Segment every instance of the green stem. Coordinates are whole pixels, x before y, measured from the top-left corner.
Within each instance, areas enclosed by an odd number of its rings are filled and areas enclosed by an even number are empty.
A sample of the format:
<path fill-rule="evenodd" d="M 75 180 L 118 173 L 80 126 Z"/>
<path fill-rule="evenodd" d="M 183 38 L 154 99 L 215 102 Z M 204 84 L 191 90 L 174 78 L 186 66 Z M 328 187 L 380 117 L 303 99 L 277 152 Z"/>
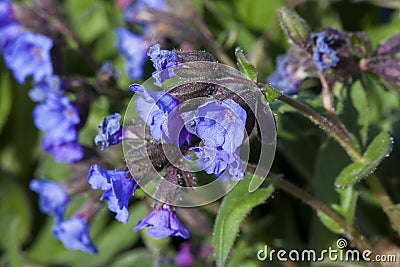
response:
<path fill-rule="evenodd" d="M 395 206 L 394 204 L 388 195 L 385 189 L 380 181 L 378 176 L 375 174 L 371 174 L 366 180 L 370 188 L 375 194 L 376 195 L 383 210 L 389 218 L 393 224 L 395 229 L 400 236 L 400 216 L 394 213 L 394 211 L 393 207 Z"/>
<path fill-rule="evenodd" d="M 293 196 L 299 199 L 308 205 L 316 211 L 322 212 L 338 224 L 345 232 L 346 237 L 355 244 L 356 248 L 360 251 L 364 251 L 368 250 L 372 252 L 372 248 L 365 240 L 359 232 L 354 229 L 350 229 L 346 224 L 345 220 L 341 217 L 335 212 L 324 204 L 311 196 L 300 188 L 291 183 L 285 179 L 281 179 L 278 184 L 279 188 Z M 371 262 L 372 266 L 383 266 L 376 262 Z M 370 257 L 374 258 L 375 253 Z"/>

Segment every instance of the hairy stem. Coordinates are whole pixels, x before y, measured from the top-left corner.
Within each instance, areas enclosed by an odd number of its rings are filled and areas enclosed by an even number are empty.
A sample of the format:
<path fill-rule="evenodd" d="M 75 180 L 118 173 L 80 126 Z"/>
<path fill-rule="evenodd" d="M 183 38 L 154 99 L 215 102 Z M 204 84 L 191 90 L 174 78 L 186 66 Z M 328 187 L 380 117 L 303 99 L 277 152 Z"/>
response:
<path fill-rule="evenodd" d="M 371 190 L 374 192 L 378 199 L 380 203 L 383 210 L 389 218 L 393 224 L 394 228 L 400 236 L 400 216 L 396 215 L 394 211 L 394 204 L 388 195 L 385 189 L 379 180 L 379 177 L 375 174 L 371 174 L 366 180 Z"/>

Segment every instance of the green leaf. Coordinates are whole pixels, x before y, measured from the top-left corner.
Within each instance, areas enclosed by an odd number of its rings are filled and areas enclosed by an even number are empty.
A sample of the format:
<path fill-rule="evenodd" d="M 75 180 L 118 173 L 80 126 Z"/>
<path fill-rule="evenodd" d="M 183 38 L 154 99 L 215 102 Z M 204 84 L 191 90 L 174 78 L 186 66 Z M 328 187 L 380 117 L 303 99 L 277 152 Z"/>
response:
<path fill-rule="evenodd" d="M 266 84 L 265 87 L 265 91 L 264 95 L 268 102 L 271 103 L 281 94 L 279 92 L 273 89 L 273 88 Z"/>
<path fill-rule="evenodd" d="M 3 72 L 1 80 L 0 81 L 0 132 L 6 122 L 8 118 L 9 113 L 11 109 L 12 99 L 11 84 L 10 77 L 4 73 Z"/>
<path fill-rule="evenodd" d="M 246 57 L 243 51 L 240 47 L 237 47 L 235 50 L 236 60 L 237 58 L 237 64 L 239 69 L 243 74 L 246 77 L 251 80 L 255 82 L 257 82 L 257 76 L 258 74 L 256 69 L 249 61 Z"/>
<path fill-rule="evenodd" d="M 252 193 L 248 192 L 249 185 L 252 175 L 246 175 L 244 180 L 240 181 L 225 197 L 222 203 L 216 219 L 212 241 L 214 248 L 214 253 L 217 266 L 225 266 L 230 251 L 238 234 L 241 223 L 245 217 L 254 207 L 263 203 L 271 196 L 274 191 L 276 181 L 277 183 L 278 178 L 270 178 L 271 183 L 265 188 L 260 188 Z"/>
<path fill-rule="evenodd" d="M 305 20 L 301 18 L 298 14 L 289 8 L 284 7 L 279 10 L 279 18 L 281 26 L 285 33 L 288 38 L 295 44 L 301 48 L 306 48 L 310 43 L 310 38 L 311 32 L 310 28 Z"/>
<path fill-rule="evenodd" d="M 343 170 L 336 179 L 335 186 L 342 188 L 349 186 L 354 184 L 363 178 L 374 172 L 377 167 L 382 160 L 389 155 L 392 149 L 393 140 L 389 134 L 385 132 L 383 132 L 376 137 L 369 146 L 360 161 L 352 163 Z"/>
<path fill-rule="evenodd" d="M 241 24 L 245 25 L 248 28 L 264 32 L 274 21 L 276 17 L 276 10 L 282 6 L 284 1 L 278 0 L 271 1 L 269 0 L 236 0 L 232 2 L 235 9 L 234 10 L 240 20 Z"/>
<path fill-rule="evenodd" d="M 368 136 L 369 114 L 369 107 L 368 105 L 366 93 L 363 88 L 360 82 L 358 80 L 352 87 L 350 91 L 351 100 L 355 109 L 357 110 L 358 114 L 358 119 L 357 124 L 361 127 L 360 132 L 361 141 L 363 146 L 365 146 L 367 141 Z"/>
<path fill-rule="evenodd" d="M 336 222 L 324 213 L 318 210 L 317 215 L 322 224 L 326 226 L 329 230 L 336 234 L 342 234 L 345 232 L 343 228 Z"/>

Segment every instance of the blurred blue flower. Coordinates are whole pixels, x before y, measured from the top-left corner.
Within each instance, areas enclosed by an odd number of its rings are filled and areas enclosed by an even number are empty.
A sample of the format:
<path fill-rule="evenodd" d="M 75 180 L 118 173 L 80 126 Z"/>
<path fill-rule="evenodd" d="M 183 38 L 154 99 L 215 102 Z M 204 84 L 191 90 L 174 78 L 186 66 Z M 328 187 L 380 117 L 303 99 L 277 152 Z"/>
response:
<path fill-rule="evenodd" d="M 78 136 L 76 125 L 79 124 L 80 120 L 78 113 L 75 107 L 72 105 L 67 97 L 61 97 L 49 95 L 47 98 L 46 102 L 40 104 L 36 106 L 33 112 L 34 125 L 39 129 L 45 131 L 45 134 L 42 140 L 42 148 L 47 152 L 53 155 L 53 156 L 57 162 L 61 162 L 70 163 L 81 159 L 83 155 L 82 149 L 77 142 Z"/>
<path fill-rule="evenodd" d="M 0 51 L 4 51 L 5 48 L 8 44 L 13 45 L 12 42 L 17 36 L 21 34 L 22 30 L 23 32 L 24 30 L 20 24 L 16 22 L 12 22 L 14 23 L 10 23 L 2 27 L 0 27 Z"/>
<path fill-rule="evenodd" d="M 93 189 L 100 189 L 104 191 L 103 195 L 101 196 L 100 200 L 108 200 L 108 209 L 118 214 L 114 217 L 119 221 L 123 223 L 127 223 L 129 216 L 128 206 L 129 200 L 133 193 L 134 188 L 136 183 L 133 179 L 126 178 L 128 171 L 122 170 L 105 170 L 101 168 L 97 165 L 92 165 L 89 171 L 88 178 L 89 183 Z"/>
<path fill-rule="evenodd" d="M 148 43 L 142 36 L 135 34 L 124 28 L 116 28 L 115 33 L 118 37 L 117 48 L 121 54 L 122 54 L 126 61 L 125 65 L 128 76 L 131 80 L 140 79 L 143 75 L 143 66 L 146 60 L 147 56 Z"/>
<path fill-rule="evenodd" d="M 180 236 L 186 239 L 190 237 L 189 231 L 181 224 L 176 215 L 176 212 L 171 210 L 167 204 L 164 204 L 159 210 L 155 209 L 145 218 L 142 220 L 140 220 L 134 229 L 135 232 L 145 227 L 152 227 L 147 230 L 147 234 L 155 238 L 165 238 L 169 236 Z"/>
<path fill-rule="evenodd" d="M 121 115 L 117 113 L 110 115 L 106 118 L 103 118 L 101 122 L 98 127 L 99 131 L 94 140 L 96 146 L 101 145 L 101 149 L 103 150 L 109 146 L 111 145 L 115 145 L 121 142 L 122 140 L 122 127 L 120 124 Z"/>
<path fill-rule="evenodd" d="M 54 97 L 61 96 L 63 92 L 61 88 L 61 84 L 60 77 L 56 75 L 50 75 L 45 77 L 41 80 L 35 83 L 33 88 L 30 90 L 29 95 L 32 101 L 39 102 L 44 101 L 49 97 Z"/>
<path fill-rule="evenodd" d="M 97 253 L 97 249 L 93 244 L 90 238 L 89 233 L 89 229 L 87 224 L 85 221 L 84 217 L 78 215 L 70 218 L 70 219 L 59 222 L 54 225 L 52 229 L 54 235 L 56 239 L 60 240 L 67 249 L 74 250 L 80 250 L 84 252 L 91 253 Z"/>
<path fill-rule="evenodd" d="M 53 68 L 49 50 L 52 48 L 53 44 L 52 40 L 48 37 L 40 34 L 35 34 L 29 31 L 25 31 L 13 40 L 12 45 L 6 45 L 3 54 L 5 62 L 7 67 L 12 70 L 15 78 L 20 84 L 24 83 L 27 76 L 33 75 L 33 80 L 36 82 L 42 80 L 45 76 L 53 74 Z"/>
<path fill-rule="evenodd" d="M 142 96 L 137 98 L 136 103 L 136 109 L 142 120 L 150 126 L 151 133 L 153 140 L 160 140 L 162 136 L 162 130 L 166 127 L 166 123 L 169 115 L 174 108 L 178 106 L 179 101 L 166 92 L 160 91 L 151 91 L 147 90 L 144 86 L 138 84 L 134 84 L 130 86 L 130 90 Z"/>
<path fill-rule="evenodd" d="M 46 180 L 37 180 L 35 179 L 30 182 L 29 189 L 35 192 L 39 195 L 39 207 L 42 212 L 53 216 L 57 221 L 61 221 L 66 207 L 70 201 L 70 199 L 65 188 L 58 183 L 52 181 Z"/>
<path fill-rule="evenodd" d="M 148 8 L 158 10 L 165 10 L 167 6 L 166 5 L 165 0 L 138 0 L 133 3 L 127 6 L 124 11 L 124 21 L 132 23 L 136 23 L 135 17 L 142 7 L 143 8 Z"/>
<path fill-rule="evenodd" d="M 175 73 L 173 71 L 173 67 L 178 66 L 178 56 L 175 52 L 168 50 L 161 50 L 160 45 L 156 44 L 149 48 L 148 55 L 153 63 L 155 70 L 152 75 L 156 80 L 156 85 L 160 86 L 166 80 L 175 77 Z"/>
<path fill-rule="evenodd" d="M 198 107 L 197 112 L 197 116 L 191 124 L 195 125 L 195 128 L 188 128 L 189 132 L 198 136 L 203 142 L 203 146 L 191 148 L 199 159 L 195 163 L 208 174 L 214 174 L 218 176 L 228 168 L 232 180 L 240 180 L 244 178 L 244 173 L 239 155 L 240 147 L 243 141 L 247 114 L 242 107 L 231 99 L 226 99 L 220 104 L 217 100 L 210 101 Z"/>
<path fill-rule="evenodd" d="M 288 95 L 296 94 L 299 91 L 301 82 L 303 79 L 303 77 L 299 77 L 296 74 L 297 71 L 296 62 L 290 60 L 290 56 L 286 54 L 278 56 L 276 60 L 276 68 L 275 72 L 268 76 L 267 81 L 274 89 L 281 91 L 285 94 Z"/>
<path fill-rule="evenodd" d="M 312 58 L 319 70 L 323 71 L 328 68 L 336 66 L 340 59 L 337 57 L 337 53 L 332 47 L 332 43 L 338 39 L 338 35 L 329 35 L 323 31 L 316 34 L 314 38 L 315 45 Z"/>
<path fill-rule="evenodd" d="M 0 0 L 0 27 L 2 27 L 7 24 L 12 22 L 14 19 L 14 11 L 13 13 L 11 2 L 8 0 Z"/>

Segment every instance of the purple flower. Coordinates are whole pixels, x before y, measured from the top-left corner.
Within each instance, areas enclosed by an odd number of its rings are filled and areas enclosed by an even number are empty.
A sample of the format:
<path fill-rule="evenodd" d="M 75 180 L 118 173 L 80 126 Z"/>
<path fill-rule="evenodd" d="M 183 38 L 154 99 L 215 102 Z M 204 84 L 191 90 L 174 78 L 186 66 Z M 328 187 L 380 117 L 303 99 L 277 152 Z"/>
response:
<path fill-rule="evenodd" d="M 1 27 L 0 28 L 0 51 L 4 51 L 5 48 L 8 44 L 13 45 L 13 41 L 23 30 L 23 29 L 20 24 L 16 22 L 13 22 Z"/>
<path fill-rule="evenodd" d="M 162 132 L 163 128 L 166 128 L 166 124 L 168 117 L 172 110 L 178 106 L 179 101 L 166 92 L 160 91 L 151 91 L 147 90 L 144 86 L 136 84 L 130 85 L 130 90 L 142 96 L 137 98 L 136 103 L 136 109 L 142 120 L 150 126 L 151 133 L 153 140 L 160 140 L 162 136 Z"/>
<path fill-rule="evenodd" d="M 49 97 L 54 97 L 61 96 L 63 91 L 61 88 L 61 84 L 60 77 L 56 75 L 52 75 L 44 77 L 44 79 L 40 81 L 35 83 L 34 87 L 30 90 L 29 95 L 32 101 L 38 102 L 46 100 Z"/>
<path fill-rule="evenodd" d="M 189 231 L 181 224 L 176 215 L 175 211 L 171 211 L 170 207 L 165 203 L 159 210 L 155 209 L 145 218 L 142 220 L 140 220 L 134 229 L 135 232 L 147 226 L 152 228 L 147 230 L 147 234 L 155 238 L 165 238 L 169 236 L 180 236 L 186 239 L 190 237 Z"/>
<path fill-rule="evenodd" d="M 68 204 L 70 199 L 65 188 L 58 183 L 47 180 L 37 180 L 35 179 L 30 182 L 29 188 L 35 192 L 39 195 L 39 204 L 40 210 L 44 213 L 51 215 L 58 221 L 62 220 L 65 209 Z"/>
<path fill-rule="evenodd" d="M 178 56 L 175 52 L 168 50 L 161 50 L 160 45 L 156 44 L 149 48 L 148 55 L 153 63 L 155 70 L 152 75 L 156 80 L 155 85 L 161 86 L 162 83 L 166 80 L 175 77 L 175 74 L 172 69 L 178 65 Z"/>
<path fill-rule="evenodd" d="M 14 11 L 13 13 L 11 2 L 8 0 L 0 0 L 0 27 L 2 27 L 14 21 Z"/>
<path fill-rule="evenodd" d="M 270 75 L 267 79 L 267 82 L 275 89 L 283 92 L 284 94 L 289 95 L 296 94 L 299 90 L 301 82 L 305 77 L 300 77 L 296 74 L 297 70 L 296 62 L 292 60 L 290 56 L 286 54 L 278 56 L 276 60 L 276 68 L 275 72 Z"/>
<path fill-rule="evenodd" d="M 116 114 L 110 115 L 106 118 L 103 118 L 99 126 L 98 125 L 99 131 L 94 140 L 94 141 L 97 147 L 100 143 L 102 146 L 102 151 L 106 148 L 111 145 L 115 145 L 121 142 L 122 140 L 122 127 L 120 124 L 121 115 L 117 113 Z"/>
<path fill-rule="evenodd" d="M 41 34 L 35 34 L 29 31 L 25 31 L 13 40 L 12 45 L 6 45 L 3 54 L 5 62 L 7 67 L 12 70 L 15 78 L 20 84 L 24 83 L 27 76 L 33 75 L 33 78 L 35 82 L 42 80 L 45 76 L 53 74 L 53 68 L 50 53 L 53 43 L 51 39 Z"/>
<path fill-rule="evenodd" d="M 114 31 L 118 37 L 117 48 L 126 60 L 125 66 L 127 71 L 128 77 L 133 80 L 141 78 L 143 74 L 143 66 L 146 60 L 146 53 L 148 48 L 148 44 L 146 40 L 142 36 L 135 34 L 124 28 L 118 28 Z"/>
<path fill-rule="evenodd" d="M 332 44 L 338 39 L 338 35 L 329 35 L 323 31 L 316 34 L 314 38 L 315 47 L 314 48 L 312 59 L 320 70 L 323 71 L 328 68 L 336 66 L 339 61 L 336 51 L 332 48 Z"/>
<path fill-rule="evenodd" d="M 185 242 L 180 245 L 180 249 L 175 258 L 175 262 L 177 266 L 182 267 L 190 267 L 194 265 L 194 258 L 190 250 L 190 243 L 186 242 Z"/>
<path fill-rule="evenodd" d="M 244 138 L 244 132 L 247 114 L 244 109 L 231 99 L 225 99 L 221 104 L 217 101 L 210 101 L 198 107 L 197 112 L 197 117 L 191 124 L 196 126 L 193 128 L 188 128 L 189 132 L 198 136 L 203 142 L 203 146 L 191 148 L 199 159 L 195 163 L 207 173 L 219 176 L 227 169 L 232 176 L 231 180 L 240 180 L 244 178 L 244 173 L 239 155 L 240 147 Z"/>
<path fill-rule="evenodd" d="M 118 214 L 114 217 L 119 221 L 123 223 L 127 223 L 129 216 L 128 205 L 130 197 L 132 196 L 135 185 L 135 180 L 126 178 L 128 171 L 122 170 L 105 170 L 101 169 L 98 165 L 92 165 L 89 171 L 88 180 L 89 183 L 93 189 L 100 189 L 104 191 L 104 192 L 100 199 L 103 200 L 108 200 L 108 209 Z"/>
<path fill-rule="evenodd" d="M 97 253 L 97 250 L 90 239 L 88 226 L 85 221 L 84 217 L 79 216 L 75 216 L 69 219 L 59 222 L 54 225 L 52 229 L 54 235 L 56 239 L 60 240 L 67 249 L 74 250 L 80 250 L 84 252 L 91 253 Z"/>
<path fill-rule="evenodd" d="M 45 134 L 42 141 L 42 146 L 45 151 L 53 155 L 56 161 L 70 163 L 81 159 L 83 155 L 82 149 L 77 142 L 78 134 L 75 127 L 80 121 L 80 119 L 75 107 L 70 103 L 67 97 L 48 96 L 46 102 L 36 106 L 33 112 L 34 123 L 38 129 L 45 131 Z"/>

